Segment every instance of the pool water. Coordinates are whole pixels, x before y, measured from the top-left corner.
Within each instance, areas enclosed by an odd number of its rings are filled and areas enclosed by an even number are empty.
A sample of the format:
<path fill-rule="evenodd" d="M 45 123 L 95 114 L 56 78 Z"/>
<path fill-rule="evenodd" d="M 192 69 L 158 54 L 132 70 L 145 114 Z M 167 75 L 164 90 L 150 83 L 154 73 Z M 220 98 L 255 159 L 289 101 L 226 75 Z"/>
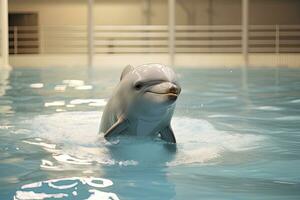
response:
<path fill-rule="evenodd" d="M 158 140 L 150 141 L 134 138 L 124 138 L 117 143 L 109 143 L 97 134 L 103 109 L 121 74 L 121 69 L 98 69 L 88 70 L 84 68 L 52 68 L 17 68 L 9 72 L 1 69 L 0 74 L 0 199 L 109 199 L 113 200 L 120 199 L 230 199 L 300 199 L 300 69 L 284 68 L 271 68 L 249 69 L 246 85 L 242 86 L 242 73 L 240 69 L 198 69 L 180 68 L 176 69 L 182 86 L 182 92 L 178 101 L 172 124 L 177 140 L 177 150 Z"/>

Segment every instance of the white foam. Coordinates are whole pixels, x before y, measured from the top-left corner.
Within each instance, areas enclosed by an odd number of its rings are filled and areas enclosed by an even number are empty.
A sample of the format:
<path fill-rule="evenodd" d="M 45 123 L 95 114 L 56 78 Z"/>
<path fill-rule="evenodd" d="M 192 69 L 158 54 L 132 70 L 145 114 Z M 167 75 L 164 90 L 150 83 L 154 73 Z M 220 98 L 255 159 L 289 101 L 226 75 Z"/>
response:
<path fill-rule="evenodd" d="M 9 105 L 0 105 L 0 113 L 4 113 L 9 114 L 10 113 L 14 113 L 14 112 L 11 106 Z"/>
<path fill-rule="evenodd" d="M 63 84 L 65 84 L 69 86 L 70 87 L 76 87 L 84 85 L 84 81 L 80 80 L 63 80 Z"/>
<path fill-rule="evenodd" d="M 42 160 L 42 164 L 39 166 L 44 169 L 58 171 L 56 170 L 61 170 L 58 166 L 54 166 L 53 162 L 52 162 L 48 160 L 42 159 L 41 162 Z"/>
<path fill-rule="evenodd" d="M 31 121 L 32 129 L 35 130 L 35 136 L 39 138 L 43 138 L 51 141 L 55 143 L 64 143 L 77 144 L 84 145 L 95 144 L 99 138 L 98 131 L 100 124 L 101 112 L 62 112 L 48 115 L 41 115 L 35 118 Z"/>
<path fill-rule="evenodd" d="M 62 154 L 60 155 L 54 155 L 53 158 L 54 158 L 58 161 L 66 163 L 74 164 L 79 165 L 90 165 L 91 163 L 91 161 L 83 159 L 79 159 L 71 156 L 67 154 Z"/>
<path fill-rule="evenodd" d="M 91 85 L 81 85 L 83 86 L 78 86 L 74 88 L 77 90 L 90 90 L 94 87 Z"/>
<path fill-rule="evenodd" d="M 36 183 L 27 184 L 22 186 L 21 189 L 26 189 L 40 187 L 42 186 L 42 182 L 34 182 Z"/>
<path fill-rule="evenodd" d="M 64 190 L 65 189 L 69 189 L 74 187 L 78 185 L 78 182 L 72 183 L 74 184 L 64 185 L 57 185 L 53 184 L 55 183 L 53 180 L 52 182 L 48 182 L 49 187 L 51 187 L 57 189 Z"/>
<path fill-rule="evenodd" d="M 54 88 L 54 90 L 62 92 L 66 90 L 67 86 L 65 85 L 56 85 Z"/>
<path fill-rule="evenodd" d="M 94 193 L 87 199 L 85 200 L 101 200 L 99 199 L 104 200 L 119 200 L 118 196 L 114 193 L 104 192 L 98 190 L 92 189 L 93 190 L 89 190 L 89 192 Z"/>
<path fill-rule="evenodd" d="M 98 107 L 102 107 L 106 105 L 107 103 L 107 101 L 103 99 L 104 100 L 100 100 L 96 102 L 89 103 L 88 105 L 91 106 Z"/>
<path fill-rule="evenodd" d="M 42 83 L 34 83 L 29 85 L 31 86 L 29 87 L 37 89 L 45 87 L 44 86 L 44 84 Z"/>
<path fill-rule="evenodd" d="M 15 197 L 14 195 L 14 200 L 40 200 L 48 198 L 59 198 L 68 197 L 68 195 L 63 193 L 54 194 L 40 193 L 36 193 L 32 191 L 17 191 Z"/>
<path fill-rule="evenodd" d="M 296 121 L 300 120 L 300 116 L 282 116 L 284 117 L 279 117 L 275 118 L 276 120 L 287 121 L 291 121 L 298 120 Z"/>
<path fill-rule="evenodd" d="M 5 125 L 0 125 L 0 129 L 7 129 L 5 130 L 12 128 L 13 128 L 13 126 Z"/>
<path fill-rule="evenodd" d="M 140 163 L 138 159 L 146 156 L 127 158 L 116 158 L 111 155 L 108 144 L 98 133 L 100 120 L 102 112 L 63 112 L 49 115 L 43 115 L 35 118 L 32 122 L 33 128 L 37 137 L 46 139 L 57 144 L 65 144 L 60 151 L 53 154 L 54 159 L 60 162 L 75 165 L 90 165 L 94 163 L 109 165 L 136 165 Z M 260 136 L 248 134 L 231 133 L 215 129 L 213 125 L 207 121 L 202 119 L 196 119 L 184 117 L 174 117 L 172 121 L 172 125 L 178 144 L 178 149 L 175 160 L 171 161 L 166 161 L 169 165 L 173 165 L 197 163 L 203 163 L 211 161 L 221 156 L 223 152 L 230 151 L 248 151 L 256 148 L 264 138 Z M 145 144 L 138 145 L 133 141 L 135 147 L 124 149 L 124 154 L 137 154 L 140 148 L 144 149 Z M 160 155 L 162 144 L 151 145 L 153 155 Z"/>
<path fill-rule="evenodd" d="M 70 103 L 72 105 L 87 104 L 91 105 L 92 106 L 96 106 L 94 105 L 101 106 L 105 106 L 106 104 L 106 100 L 104 99 L 73 99 L 75 100 L 71 100 Z"/>
<path fill-rule="evenodd" d="M 281 181 L 277 180 L 279 181 L 273 181 L 274 183 L 285 184 L 290 185 L 294 185 L 298 183 L 293 182 Z"/>
<path fill-rule="evenodd" d="M 36 142 L 25 140 L 22 141 L 25 143 L 35 145 L 40 146 L 51 149 L 55 149 L 56 148 L 56 144 L 51 144 L 43 142 Z"/>
<path fill-rule="evenodd" d="M 114 184 L 113 183 L 112 181 L 108 179 L 98 178 L 86 178 L 82 180 L 87 184 L 96 188 L 101 188 L 108 187 Z M 93 181 L 101 181 L 101 183 L 96 183 Z"/>
<path fill-rule="evenodd" d="M 260 106 L 253 109 L 261 110 L 272 111 L 278 111 L 283 109 L 278 107 L 272 106 Z"/>
<path fill-rule="evenodd" d="M 43 105 L 46 107 L 59 106 L 64 106 L 65 105 L 65 101 L 55 101 L 51 102 L 47 102 Z"/>
<path fill-rule="evenodd" d="M 213 115 L 209 115 L 208 118 L 230 118 L 235 116 L 223 114 L 215 114 Z"/>
<path fill-rule="evenodd" d="M 291 100 L 290 103 L 300 103 L 300 99 L 294 99 L 296 100 Z"/>
<path fill-rule="evenodd" d="M 236 96 L 227 96 L 229 97 L 225 97 L 222 99 L 235 100 L 239 98 Z"/>
<path fill-rule="evenodd" d="M 176 159 L 170 162 L 167 162 L 167 166 L 173 166 L 185 164 L 201 163 L 202 164 L 219 157 L 220 150 L 216 148 L 212 147 L 204 147 L 206 148 L 201 148 L 193 150 L 188 150 L 185 152 L 179 154 Z"/>
<path fill-rule="evenodd" d="M 75 107 L 75 105 L 69 104 L 67 104 L 66 107 L 71 108 Z"/>
<path fill-rule="evenodd" d="M 176 134 L 176 138 L 179 143 L 181 150 L 176 154 L 176 159 L 168 163 L 170 165 L 175 165 L 197 163 L 202 163 L 210 161 L 220 157 L 223 152 L 228 151 L 243 151 L 253 149 L 257 147 L 257 144 L 264 138 L 254 135 L 244 134 L 230 133 L 218 130 L 213 127 L 208 121 L 199 119 L 193 119 L 184 117 L 182 118 L 175 117 L 173 121 L 172 120 L 172 125 Z"/>

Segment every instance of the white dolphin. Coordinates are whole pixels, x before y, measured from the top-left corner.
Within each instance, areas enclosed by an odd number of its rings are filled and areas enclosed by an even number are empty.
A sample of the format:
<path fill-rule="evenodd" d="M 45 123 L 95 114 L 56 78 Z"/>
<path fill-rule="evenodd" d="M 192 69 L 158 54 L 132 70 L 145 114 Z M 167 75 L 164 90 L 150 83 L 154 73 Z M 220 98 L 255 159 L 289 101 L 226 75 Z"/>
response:
<path fill-rule="evenodd" d="M 112 96 L 109 100 L 103 112 L 99 133 L 104 133 L 104 137 L 109 140 L 113 137 L 124 134 L 129 135 L 152 137 L 160 135 L 161 139 L 171 143 L 177 143 L 170 124 L 175 106 L 175 102 L 181 90 L 177 77 L 174 71 L 170 68 L 161 64 L 147 64 L 136 67 L 126 66 L 122 73 L 119 84 L 117 86 Z"/>

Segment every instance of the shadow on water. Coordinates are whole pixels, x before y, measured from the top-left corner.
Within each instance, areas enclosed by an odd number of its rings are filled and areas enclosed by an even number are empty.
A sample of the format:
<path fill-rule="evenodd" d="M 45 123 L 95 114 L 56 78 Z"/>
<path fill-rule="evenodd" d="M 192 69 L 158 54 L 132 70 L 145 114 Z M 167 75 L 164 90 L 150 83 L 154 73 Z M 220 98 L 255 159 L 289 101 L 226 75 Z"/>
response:
<path fill-rule="evenodd" d="M 119 166 L 114 165 L 112 166 L 104 166 L 103 171 L 106 177 L 109 177 L 113 180 L 118 178 L 118 183 L 117 183 L 114 191 L 118 194 L 121 199 L 173 199 L 175 196 L 175 189 L 174 184 L 168 181 L 168 167 L 166 164 L 174 159 L 176 153 L 175 149 L 176 145 L 168 145 L 158 141 L 148 141 L 130 138 L 132 139 L 126 139 L 115 145 L 110 145 L 108 146 L 110 157 L 114 160 L 119 161 Z"/>

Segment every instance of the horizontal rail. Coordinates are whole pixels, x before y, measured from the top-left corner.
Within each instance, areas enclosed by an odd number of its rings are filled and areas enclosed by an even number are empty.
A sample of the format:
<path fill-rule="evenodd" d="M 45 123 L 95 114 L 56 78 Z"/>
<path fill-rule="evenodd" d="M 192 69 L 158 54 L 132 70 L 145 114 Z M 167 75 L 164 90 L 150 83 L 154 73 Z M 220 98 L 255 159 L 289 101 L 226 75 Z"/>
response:
<path fill-rule="evenodd" d="M 20 54 L 21 53 L 87 53 L 87 26 L 18 26 L 16 27 L 9 27 L 9 39 L 10 53 Z M 94 26 L 94 49 L 95 53 L 168 53 L 168 26 L 164 25 L 135 25 L 133 26 Z M 193 26 L 177 25 L 176 28 L 175 52 L 180 53 L 199 53 L 203 52 L 214 53 L 241 53 L 242 38 L 241 25 L 197 25 Z M 257 53 L 264 52 L 300 52 L 300 25 L 251 25 L 249 28 L 249 52 L 253 52 Z"/>

